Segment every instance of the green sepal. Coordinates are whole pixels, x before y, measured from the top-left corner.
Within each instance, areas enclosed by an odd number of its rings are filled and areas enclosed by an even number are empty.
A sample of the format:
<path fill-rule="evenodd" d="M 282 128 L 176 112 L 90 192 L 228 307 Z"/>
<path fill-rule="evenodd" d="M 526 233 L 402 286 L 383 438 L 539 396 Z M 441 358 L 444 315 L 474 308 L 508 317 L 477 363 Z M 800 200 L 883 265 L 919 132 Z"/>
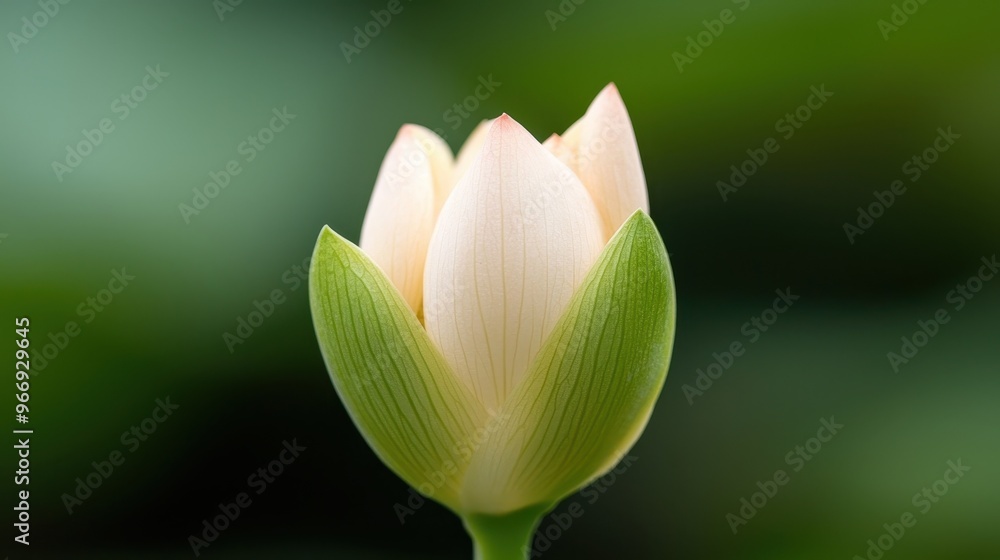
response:
<path fill-rule="evenodd" d="M 458 507 L 460 482 L 471 458 L 471 446 L 477 439 L 477 429 L 486 424 L 488 416 L 471 391 L 458 380 L 410 308 L 382 271 L 356 246 L 325 226 L 320 234 L 312 259 L 309 278 L 310 302 L 314 324 L 321 351 L 337 392 L 356 426 L 371 447 L 385 464 L 416 490 L 454 509 Z"/>
<path fill-rule="evenodd" d="M 555 504 L 613 467 L 635 443 L 645 426 L 664 383 L 673 343 L 676 308 L 674 283 L 666 251 L 653 221 L 639 210 L 627 220 L 609 242 L 573 298 L 521 383 L 505 402 L 499 414 L 507 420 L 488 434 L 470 464 L 462 489 L 462 509 L 467 512 L 501 514 L 541 504 Z"/>

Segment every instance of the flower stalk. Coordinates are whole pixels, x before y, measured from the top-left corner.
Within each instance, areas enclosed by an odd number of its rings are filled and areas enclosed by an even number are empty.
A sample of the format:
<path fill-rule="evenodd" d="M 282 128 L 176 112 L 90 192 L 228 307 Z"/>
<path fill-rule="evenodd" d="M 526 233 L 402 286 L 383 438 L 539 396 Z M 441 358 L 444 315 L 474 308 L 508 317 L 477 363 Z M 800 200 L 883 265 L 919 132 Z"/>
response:
<path fill-rule="evenodd" d="M 472 538 L 474 546 L 474 560 L 524 560 L 529 557 L 533 536 L 540 522 L 550 508 L 546 506 L 536 506 L 503 515 L 472 514 L 465 517 L 464 522 L 466 529 Z"/>

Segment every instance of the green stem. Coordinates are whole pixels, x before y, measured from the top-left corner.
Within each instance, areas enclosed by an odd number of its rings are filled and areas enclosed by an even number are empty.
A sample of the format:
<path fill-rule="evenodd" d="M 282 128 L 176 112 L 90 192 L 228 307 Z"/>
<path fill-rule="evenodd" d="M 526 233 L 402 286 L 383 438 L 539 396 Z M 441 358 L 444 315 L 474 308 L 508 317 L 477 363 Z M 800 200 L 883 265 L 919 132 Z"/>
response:
<path fill-rule="evenodd" d="M 474 560 L 523 560 L 528 558 L 533 535 L 542 518 L 551 508 L 547 506 L 535 506 L 502 515 L 471 514 L 464 517 L 464 524 L 474 543 Z"/>

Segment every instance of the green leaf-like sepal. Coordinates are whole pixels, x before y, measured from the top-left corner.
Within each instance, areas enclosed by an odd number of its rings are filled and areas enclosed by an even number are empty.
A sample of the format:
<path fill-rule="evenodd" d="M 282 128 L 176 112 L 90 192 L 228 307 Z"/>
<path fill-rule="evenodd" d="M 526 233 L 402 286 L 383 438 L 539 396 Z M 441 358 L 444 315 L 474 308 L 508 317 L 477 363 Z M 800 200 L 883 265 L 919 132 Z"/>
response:
<path fill-rule="evenodd" d="M 614 466 L 635 442 L 646 425 L 665 380 L 673 342 L 676 308 L 674 283 L 666 251 L 651 219 L 640 210 L 632 215 L 609 242 L 560 319 L 524 379 L 504 403 L 500 414 L 507 420 L 488 433 L 468 468 L 462 490 L 462 509 L 467 512 L 502 514 L 541 504 L 556 503 Z"/>
<path fill-rule="evenodd" d="M 356 426 L 381 460 L 412 487 L 455 510 L 458 505 L 460 484 L 471 456 L 472 443 L 477 441 L 477 429 L 486 424 L 488 416 L 471 391 L 457 379 L 411 310 L 381 270 L 356 246 L 325 226 L 319 237 L 311 263 L 310 278 L 310 301 L 315 328 L 323 356 L 337 391 Z"/>

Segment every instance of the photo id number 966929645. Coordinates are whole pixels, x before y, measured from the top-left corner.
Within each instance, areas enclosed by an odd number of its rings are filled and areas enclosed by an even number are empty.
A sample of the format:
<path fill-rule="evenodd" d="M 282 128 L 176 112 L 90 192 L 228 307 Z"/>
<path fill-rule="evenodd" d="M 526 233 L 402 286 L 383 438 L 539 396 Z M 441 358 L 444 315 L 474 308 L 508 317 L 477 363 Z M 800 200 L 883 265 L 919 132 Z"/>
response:
<path fill-rule="evenodd" d="M 29 337 L 30 321 L 26 316 L 15 319 L 15 387 L 16 391 L 15 420 L 19 424 L 13 432 L 16 443 L 12 446 L 16 451 L 16 464 L 14 480 L 17 490 L 15 498 L 16 503 L 13 509 L 16 515 L 15 532 L 15 542 L 25 545 L 29 545 L 30 524 L 29 501 L 30 496 L 28 488 L 30 479 L 30 439 L 31 429 L 27 429 L 29 408 L 28 403 L 30 396 L 30 368 L 29 351 L 30 341 Z"/>

